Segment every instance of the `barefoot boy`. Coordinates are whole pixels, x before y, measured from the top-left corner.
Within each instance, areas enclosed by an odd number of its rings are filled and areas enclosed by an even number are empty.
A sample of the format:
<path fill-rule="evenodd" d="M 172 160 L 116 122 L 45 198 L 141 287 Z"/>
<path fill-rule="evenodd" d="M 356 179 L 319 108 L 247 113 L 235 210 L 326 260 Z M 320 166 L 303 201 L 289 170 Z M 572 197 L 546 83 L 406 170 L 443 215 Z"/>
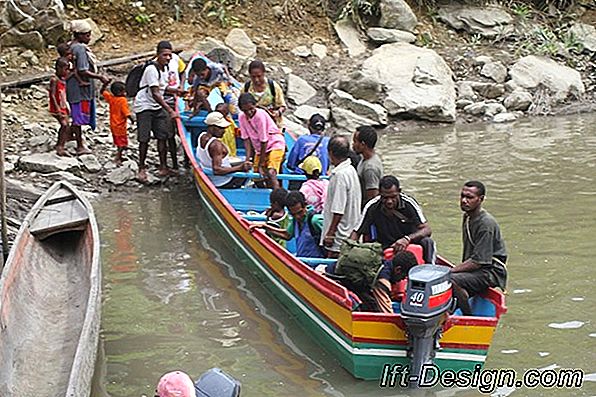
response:
<path fill-rule="evenodd" d="M 123 152 L 128 148 L 127 125 L 127 118 L 134 122 L 131 114 L 126 97 L 126 88 L 124 83 L 120 82 L 115 82 L 111 84 L 110 91 L 107 90 L 107 83 L 101 87 L 101 94 L 109 105 L 110 119 L 110 127 L 114 142 L 117 148 L 117 153 L 115 159 L 116 164 L 122 164 L 123 158 Z"/>

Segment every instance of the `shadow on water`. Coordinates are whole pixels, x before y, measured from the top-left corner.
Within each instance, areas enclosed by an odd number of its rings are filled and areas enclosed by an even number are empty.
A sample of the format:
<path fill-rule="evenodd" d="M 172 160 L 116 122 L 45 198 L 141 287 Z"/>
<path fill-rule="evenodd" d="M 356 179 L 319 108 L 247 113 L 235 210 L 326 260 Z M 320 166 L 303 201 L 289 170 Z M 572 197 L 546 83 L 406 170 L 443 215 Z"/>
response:
<path fill-rule="evenodd" d="M 338 365 L 265 290 L 234 253 L 229 242 L 201 208 L 193 185 L 182 183 L 171 192 L 142 192 L 131 198 L 112 198 L 96 203 L 102 231 L 104 278 L 103 338 L 106 352 L 106 389 L 112 397 L 150 395 L 162 373 L 179 367 L 195 376 L 217 365 L 242 381 L 243 395 L 286 396 L 306 395 L 385 396 L 405 395 L 401 389 L 379 389 L 377 382 L 357 381 Z M 512 368 L 520 373 L 529 368 L 544 368 L 554 364 L 566 368 L 582 368 L 587 375 L 596 372 L 596 309 L 595 274 L 593 270 L 596 196 L 596 115 L 567 118 L 531 120 L 504 126 L 463 126 L 403 133 L 382 137 L 380 150 L 387 172 L 398 176 L 405 192 L 416 196 L 430 222 L 440 251 L 456 262 L 461 253 L 461 213 L 458 206 L 459 188 L 466 179 L 480 179 L 488 185 L 486 208 L 499 220 L 510 253 L 508 311 L 499 326 L 485 367 L 492 368 Z M 506 391 L 498 395 L 595 395 L 596 383 L 587 381 L 581 390 L 546 389 Z M 478 395 L 478 391 L 449 389 L 421 393 L 441 397 Z M 575 329 L 554 329 L 548 324 L 579 320 L 583 325 Z"/>

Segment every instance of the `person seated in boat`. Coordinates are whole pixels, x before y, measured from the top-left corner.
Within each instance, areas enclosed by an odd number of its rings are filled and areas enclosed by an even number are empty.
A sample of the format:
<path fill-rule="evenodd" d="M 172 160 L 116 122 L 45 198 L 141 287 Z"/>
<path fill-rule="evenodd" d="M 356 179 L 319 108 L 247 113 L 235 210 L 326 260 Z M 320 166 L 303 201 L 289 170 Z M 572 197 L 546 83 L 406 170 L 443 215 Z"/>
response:
<path fill-rule="evenodd" d="M 493 216 L 482 208 L 482 204 L 485 198 L 486 190 L 484 184 L 478 181 L 469 181 L 464 184 L 460 194 L 460 208 L 464 212 L 462 225 L 463 247 L 462 263 L 451 269 L 451 278 L 454 293 L 457 298 L 458 305 L 464 315 L 471 315 L 472 311 L 468 303 L 469 297 L 481 294 L 491 287 L 498 287 L 505 291 L 507 276 L 507 271 L 506 267 L 507 253 L 504 241 L 501 234 L 499 225 Z"/>
<path fill-rule="evenodd" d="M 316 213 L 321 213 L 323 209 L 323 205 L 326 199 L 329 181 L 325 180 L 319 179 L 322 171 L 322 164 L 318 157 L 313 155 L 306 158 L 299 166 L 304 172 L 307 179 L 302 185 L 299 190 L 304 196 L 308 205 L 311 205 Z"/>
<path fill-rule="evenodd" d="M 292 218 L 292 219 L 285 228 L 275 227 L 270 224 L 259 224 L 251 225 L 250 231 L 259 228 L 266 230 L 269 234 L 285 240 L 289 240 L 295 237 L 296 245 L 296 251 L 295 255 L 299 257 L 320 258 L 324 257 L 324 252 L 319 244 L 323 222 L 322 216 L 314 211 L 313 207 L 308 205 L 304 196 L 301 192 L 296 191 L 292 191 L 287 195 L 286 202 L 286 206 Z"/>
<path fill-rule="evenodd" d="M 326 175 L 329 166 L 328 147 L 329 137 L 325 136 L 324 132 L 326 123 L 325 118 L 321 115 L 317 113 L 309 118 L 308 127 L 310 134 L 306 134 L 301 136 L 297 139 L 288 156 L 287 165 L 288 169 L 297 174 L 305 174 L 299 165 L 309 156 L 314 156 L 318 157 L 322 164 L 321 175 Z M 291 181 L 290 186 L 290 190 L 298 190 L 303 182 L 299 181 Z"/>
<path fill-rule="evenodd" d="M 245 161 L 240 164 L 232 165 L 230 161 L 228 148 L 220 140 L 223 136 L 225 130 L 230 124 L 221 112 L 212 112 L 207 115 L 205 122 L 208 130 L 199 135 L 196 154 L 200 164 L 204 169 L 212 170 L 213 174 L 208 176 L 215 186 L 220 189 L 231 189 L 238 188 L 243 185 L 246 179 L 228 175 L 235 172 L 248 172 L 252 167 L 251 161 Z"/>
<path fill-rule="evenodd" d="M 286 239 L 274 233 L 270 233 L 269 229 L 273 230 L 278 229 L 285 230 L 291 222 L 290 216 L 285 209 L 288 191 L 282 188 L 278 188 L 273 190 L 269 196 L 270 206 L 264 213 L 266 217 L 266 223 L 261 222 L 255 223 L 249 227 L 249 232 L 257 228 L 262 228 L 266 230 L 268 235 L 284 248 L 286 247 Z"/>
<path fill-rule="evenodd" d="M 237 156 L 236 138 L 237 133 L 239 130 L 230 114 L 229 109 L 229 105 L 225 103 L 221 103 L 215 106 L 215 111 L 220 112 L 224 117 L 230 124 L 225 130 L 223 137 L 221 138 L 222 142 L 226 145 L 229 150 L 229 154 L 232 158 Z"/>
<path fill-rule="evenodd" d="M 197 58 L 191 63 L 192 77 L 192 86 L 193 96 L 191 108 L 193 109 L 193 115 L 196 115 L 195 110 L 201 107 L 205 107 L 208 112 L 212 111 L 211 107 L 207 99 L 208 95 L 214 88 L 218 88 L 227 104 L 230 102 L 231 92 L 229 85 L 231 78 L 225 66 L 214 62 L 208 62 L 202 58 Z"/>
<path fill-rule="evenodd" d="M 245 93 L 240 96 L 238 101 L 241 112 L 239 115 L 239 124 L 241 133 L 241 137 L 244 141 L 247 161 L 252 159 L 254 154 L 254 170 L 260 174 L 264 178 L 266 186 L 273 189 L 279 188 L 279 183 L 277 176 L 284 158 L 285 148 L 285 140 L 281 131 L 270 116 L 268 112 L 256 106 L 256 99 L 249 93 Z"/>
<path fill-rule="evenodd" d="M 156 397 L 196 397 L 196 390 L 193 382 L 189 375 L 181 371 L 174 371 L 164 374 L 159 380 L 156 391 Z"/>
<path fill-rule="evenodd" d="M 411 268 L 419 264 L 413 252 L 407 251 L 398 251 L 393 257 L 391 261 L 384 261 L 384 266 L 380 273 L 376 284 L 372 290 L 372 295 L 376 302 L 377 306 L 379 312 L 393 313 L 392 302 L 394 300 L 393 291 L 393 286 L 407 277 Z"/>
<path fill-rule="evenodd" d="M 279 128 L 283 128 L 283 114 L 287 108 L 284 96 L 283 90 L 279 84 L 275 81 L 266 77 L 266 71 L 265 66 L 262 61 L 256 59 L 249 63 L 248 69 L 250 80 L 245 83 L 241 93 L 249 93 L 253 95 L 257 101 L 257 106 L 266 110 L 276 123 Z"/>
<path fill-rule="evenodd" d="M 366 241 L 379 241 L 385 249 L 391 246 L 395 252 L 404 251 L 411 242 L 422 246 L 426 263 L 434 263 L 435 257 L 435 242 L 430 238 L 432 231 L 419 205 L 415 199 L 401 192 L 399 181 L 395 176 L 388 175 L 381 178 L 379 185 L 380 195 L 370 200 L 363 209 L 362 218 L 352 233 L 350 238 L 357 241 L 362 235 Z"/>

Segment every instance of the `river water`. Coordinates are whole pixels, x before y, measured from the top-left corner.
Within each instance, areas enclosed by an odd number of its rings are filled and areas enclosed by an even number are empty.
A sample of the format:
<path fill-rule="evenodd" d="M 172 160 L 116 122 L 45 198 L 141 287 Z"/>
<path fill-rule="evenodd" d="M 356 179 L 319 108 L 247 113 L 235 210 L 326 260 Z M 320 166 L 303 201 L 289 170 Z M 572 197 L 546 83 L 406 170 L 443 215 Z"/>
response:
<path fill-rule="evenodd" d="M 441 254 L 457 262 L 461 254 L 459 190 L 465 179 L 480 179 L 488 189 L 485 207 L 499 220 L 509 253 L 508 313 L 501 320 L 486 363 L 486 368 L 512 368 L 520 372 L 530 368 L 558 367 L 583 369 L 592 381 L 585 382 L 582 389 L 566 390 L 522 389 L 505 391 L 514 396 L 551 395 L 596 396 L 596 278 L 594 268 L 596 225 L 596 114 L 559 118 L 536 119 L 505 125 L 471 125 L 423 129 L 382 136 L 379 149 L 387 172 L 399 177 L 403 190 L 418 199 L 430 223 Z M 104 300 L 102 324 L 103 355 L 99 361 L 102 387 L 113 397 L 153 395 L 158 377 L 168 370 L 182 369 L 196 376 L 215 365 L 241 380 L 244 396 L 357 396 L 402 395 L 399 390 L 380 390 L 377 383 L 355 380 L 321 349 L 259 284 L 227 247 L 228 241 L 213 227 L 190 181 L 163 190 L 153 189 L 139 192 L 132 197 L 110 197 L 95 203 L 101 228 L 104 277 Z M 426 395 L 478 395 L 477 391 L 446 390 Z M 548 324 L 576 321 L 579 328 L 554 328 Z"/>

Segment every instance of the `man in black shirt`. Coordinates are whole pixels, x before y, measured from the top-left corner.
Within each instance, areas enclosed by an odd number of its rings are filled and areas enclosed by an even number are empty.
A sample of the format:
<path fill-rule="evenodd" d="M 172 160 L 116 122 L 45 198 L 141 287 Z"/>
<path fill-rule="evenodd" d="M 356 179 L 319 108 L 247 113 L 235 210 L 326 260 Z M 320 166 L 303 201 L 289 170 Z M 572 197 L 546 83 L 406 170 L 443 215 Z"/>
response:
<path fill-rule="evenodd" d="M 460 208 L 464 211 L 462 229 L 463 250 L 462 263 L 452 269 L 451 279 L 453 283 L 454 292 L 458 300 L 458 304 L 464 315 L 471 315 L 472 311 L 468 303 L 468 298 L 482 293 L 491 287 L 498 287 L 505 291 L 507 276 L 506 266 L 507 254 L 504 242 L 501 235 L 499 226 L 494 217 L 481 207 L 486 191 L 485 186 L 479 181 L 470 181 L 465 183 L 461 191 L 460 200 Z"/>
<path fill-rule="evenodd" d="M 411 197 L 401 193 L 399 182 L 396 177 L 388 175 L 381 178 L 379 185 L 380 195 L 370 200 L 365 206 L 360 222 L 351 235 L 352 239 L 357 240 L 363 235 L 366 241 L 377 241 L 381 243 L 384 249 L 392 246 L 396 252 L 405 250 L 410 243 L 420 244 L 423 248 L 425 263 L 434 263 L 435 253 L 434 241 L 430 238 L 432 231 L 418 203 Z"/>

